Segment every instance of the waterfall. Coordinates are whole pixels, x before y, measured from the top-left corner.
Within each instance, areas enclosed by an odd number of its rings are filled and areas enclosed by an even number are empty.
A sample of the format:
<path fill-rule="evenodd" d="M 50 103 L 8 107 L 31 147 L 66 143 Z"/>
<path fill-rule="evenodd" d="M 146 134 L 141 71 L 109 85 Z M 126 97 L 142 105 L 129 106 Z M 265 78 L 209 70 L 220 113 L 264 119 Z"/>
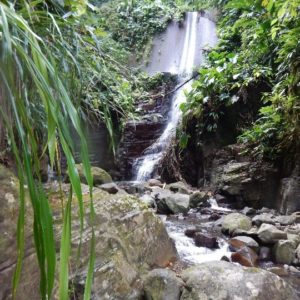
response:
<path fill-rule="evenodd" d="M 182 49 L 179 66 L 175 72 L 180 77 L 180 83 L 184 82 L 192 76 L 193 68 L 202 61 L 198 59 L 196 55 L 202 56 L 202 47 L 207 44 L 210 45 L 214 45 L 216 41 L 214 23 L 203 17 L 200 18 L 198 12 L 188 12 L 186 18 L 184 30 L 185 30 L 184 43 Z M 191 88 L 192 82 L 190 81 L 174 93 L 167 125 L 162 134 L 150 147 L 145 150 L 143 156 L 137 159 L 134 164 L 135 174 L 136 176 L 135 181 L 145 181 L 149 179 L 155 170 L 155 168 L 160 161 L 165 152 L 166 149 L 175 134 L 177 126 L 180 120 L 181 114 L 179 107 L 185 100 L 185 92 L 188 92 Z M 174 66 L 169 70 L 164 70 L 167 72 L 174 72 Z M 171 53 L 173 49 L 168 49 Z"/>

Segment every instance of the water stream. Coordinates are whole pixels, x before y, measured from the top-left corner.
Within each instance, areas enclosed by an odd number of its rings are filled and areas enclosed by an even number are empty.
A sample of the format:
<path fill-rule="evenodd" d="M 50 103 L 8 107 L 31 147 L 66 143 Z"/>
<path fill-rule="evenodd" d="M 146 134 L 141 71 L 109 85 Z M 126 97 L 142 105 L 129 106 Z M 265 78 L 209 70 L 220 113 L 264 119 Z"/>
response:
<path fill-rule="evenodd" d="M 174 29 L 174 24 L 171 24 L 169 34 L 167 30 L 166 39 L 162 39 L 160 46 L 164 51 L 158 49 L 158 45 L 156 48 L 158 60 L 149 69 L 152 73 L 157 66 L 157 71 L 169 72 L 178 74 L 180 84 L 192 77 L 193 68 L 199 65 L 203 62 L 203 48 L 206 46 L 214 46 L 216 42 L 215 24 L 207 18 L 202 16 L 197 12 L 187 12 L 183 29 Z M 175 134 L 176 128 L 180 120 L 181 114 L 179 107 L 181 103 L 185 101 L 185 93 L 191 89 L 192 82 L 190 81 L 181 88 L 176 91 L 173 97 L 167 125 L 162 134 L 150 147 L 145 150 L 143 156 L 137 159 L 134 165 L 136 177 L 135 181 L 145 181 L 149 179 L 155 170 L 172 138 Z M 180 36 L 180 31 L 184 31 L 184 37 L 183 46 L 178 45 L 179 51 L 168 47 L 174 46 L 171 42 L 177 35 Z M 182 37 L 176 38 L 182 41 Z M 174 55 L 171 54 L 174 50 Z"/>

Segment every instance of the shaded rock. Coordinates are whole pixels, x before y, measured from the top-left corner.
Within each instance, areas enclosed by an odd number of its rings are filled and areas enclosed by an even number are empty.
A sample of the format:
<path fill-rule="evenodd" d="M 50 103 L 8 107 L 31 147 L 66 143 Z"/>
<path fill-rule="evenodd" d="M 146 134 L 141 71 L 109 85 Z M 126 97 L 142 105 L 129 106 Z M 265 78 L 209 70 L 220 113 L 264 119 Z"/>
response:
<path fill-rule="evenodd" d="M 166 269 L 156 269 L 149 272 L 144 278 L 144 286 L 145 296 L 146 300 L 179 300 L 180 298 L 181 291 L 183 287 L 183 283 L 176 275 L 173 271 Z"/>
<path fill-rule="evenodd" d="M 157 208 L 157 212 L 159 213 L 166 214 L 170 214 L 171 212 L 169 208 L 166 203 L 166 199 L 171 195 L 171 191 L 169 190 L 163 189 L 159 187 L 154 187 L 152 190 L 151 195 L 155 200 L 155 201 Z"/>
<path fill-rule="evenodd" d="M 188 194 L 190 194 L 188 187 L 183 182 L 179 181 L 179 182 L 172 183 L 167 185 L 166 188 L 167 189 L 168 189 L 175 193 Z"/>
<path fill-rule="evenodd" d="M 248 217 L 242 214 L 238 213 L 231 213 L 224 217 L 222 225 L 222 232 L 228 233 L 231 234 L 236 230 L 238 229 L 249 230 L 251 227 L 251 219 Z"/>
<path fill-rule="evenodd" d="M 171 194 L 167 196 L 165 202 L 168 208 L 171 212 L 175 214 L 180 213 L 187 213 L 189 209 L 189 196 L 185 194 L 175 193 L 177 194 Z"/>
<path fill-rule="evenodd" d="M 114 194 L 118 193 L 120 189 L 118 187 L 115 183 L 111 182 L 111 183 L 102 184 L 98 187 L 105 191 L 109 193 L 110 194 Z"/>
<path fill-rule="evenodd" d="M 264 214 L 256 215 L 256 216 L 252 218 L 252 223 L 256 225 L 256 226 L 260 226 L 263 223 L 270 224 L 274 225 L 276 223 L 276 219 L 274 215 L 270 213 L 262 213 Z"/>
<path fill-rule="evenodd" d="M 259 260 L 262 261 L 269 261 L 271 258 L 271 249 L 268 247 L 263 246 L 259 248 Z"/>
<path fill-rule="evenodd" d="M 93 182 L 94 186 L 113 182 L 112 181 L 112 179 L 110 175 L 104 170 L 98 167 L 91 167 L 91 172 L 93 176 Z M 87 184 L 86 178 L 85 178 L 84 174 L 83 165 L 81 164 L 77 164 L 76 167 L 78 171 L 81 182 Z"/>
<path fill-rule="evenodd" d="M 273 250 L 274 258 L 277 263 L 290 264 L 291 264 L 295 256 L 295 248 L 294 243 L 288 240 L 279 240 L 274 246 Z"/>
<path fill-rule="evenodd" d="M 219 248 L 218 241 L 217 243 L 217 238 L 215 237 L 210 236 L 210 235 L 198 232 L 196 234 L 195 232 L 194 239 L 195 245 L 199 247 L 204 247 L 208 248 L 213 249 Z"/>
<path fill-rule="evenodd" d="M 261 300 L 270 299 L 274 300 L 299 299 L 294 289 L 289 286 L 286 282 L 276 275 L 261 269 L 244 267 L 223 261 L 219 261 L 217 262 L 209 262 L 200 264 L 183 271 L 182 278 L 185 283 L 185 288 L 180 299 L 183 300 L 202 300 L 206 299 L 223 300 L 235 300 L 239 299 L 248 300 L 252 299 Z"/>
<path fill-rule="evenodd" d="M 299 203 L 300 195 L 300 180 L 299 171 L 297 175 L 298 176 L 287 177 L 289 178 L 283 178 L 280 183 L 279 193 L 278 200 L 278 205 L 280 212 L 285 214 L 293 212 L 300 210 L 300 201 Z"/>
<path fill-rule="evenodd" d="M 245 236 L 236 236 L 230 240 L 230 245 L 234 245 L 234 242 L 238 241 L 243 243 L 243 245 L 248 247 L 256 251 L 257 253 L 259 246 L 259 245 L 253 238 Z"/>
<path fill-rule="evenodd" d="M 190 195 L 190 207 L 193 208 L 199 207 L 201 205 L 206 202 L 209 198 L 208 194 L 205 192 L 203 192 L 197 191 Z"/>
<path fill-rule="evenodd" d="M 221 218 L 221 216 L 217 213 L 212 213 L 209 217 L 209 221 L 215 221 Z"/>
<path fill-rule="evenodd" d="M 248 207 L 244 207 L 242 211 L 240 212 L 248 216 L 253 215 L 256 213 L 256 210 L 253 208 Z"/>
<path fill-rule="evenodd" d="M 274 226 L 270 224 L 265 224 L 265 223 L 261 225 L 258 231 L 258 237 L 263 243 L 270 244 L 274 244 L 276 241 L 281 240 L 287 239 L 287 233 L 278 229 Z"/>
<path fill-rule="evenodd" d="M 233 232 L 232 236 L 247 236 L 252 238 L 257 239 L 258 234 L 257 233 L 258 230 L 257 227 L 253 227 L 249 230 L 245 230 L 237 229 Z"/>
<path fill-rule="evenodd" d="M 189 237 L 192 238 L 194 237 L 196 233 L 201 232 L 201 229 L 196 227 L 192 227 L 194 228 L 189 228 L 185 230 L 184 234 Z"/>

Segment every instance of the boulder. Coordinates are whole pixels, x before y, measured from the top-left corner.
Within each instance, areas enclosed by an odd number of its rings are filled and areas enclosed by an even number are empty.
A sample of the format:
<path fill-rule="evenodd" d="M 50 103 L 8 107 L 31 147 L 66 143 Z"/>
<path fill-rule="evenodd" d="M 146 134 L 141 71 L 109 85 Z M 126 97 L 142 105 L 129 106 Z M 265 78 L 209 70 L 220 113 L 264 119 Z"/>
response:
<path fill-rule="evenodd" d="M 98 167 L 91 167 L 91 172 L 93 176 L 93 182 L 94 186 L 113 182 L 112 181 L 112 179 L 109 173 L 108 173 L 104 170 Z M 83 165 L 81 164 L 77 164 L 76 167 L 78 171 L 81 182 L 85 184 L 87 183 L 84 173 Z"/>
<path fill-rule="evenodd" d="M 116 184 L 112 182 L 110 183 L 108 183 L 102 184 L 98 187 L 105 191 L 109 193 L 110 194 L 115 194 L 119 192 L 120 190 Z"/>
<path fill-rule="evenodd" d="M 259 248 L 259 245 L 253 238 L 245 236 L 236 236 L 230 240 L 229 243 L 230 245 L 234 245 L 234 242 L 241 242 L 243 246 L 246 246 L 252 249 L 257 252 Z"/>
<path fill-rule="evenodd" d="M 273 252 L 274 258 L 277 263 L 287 264 L 291 264 L 295 256 L 295 247 L 293 242 L 288 240 L 279 240 L 274 246 L 273 248 Z"/>
<path fill-rule="evenodd" d="M 270 224 L 265 224 L 265 223 L 261 225 L 258 231 L 258 237 L 263 243 L 268 244 L 273 244 L 279 240 L 287 239 L 287 233 L 283 231 L 278 229 L 274 226 Z"/>
<path fill-rule="evenodd" d="M 193 208 L 199 207 L 202 204 L 206 202 L 209 198 L 208 194 L 205 192 L 203 192 L 197 191 L 190 195 L 190 207 Z"/>
<path fill-rule="evenodd" d="M 257 239 L 257 231 L 258 231 L 257 227 L 253 227 L 249 230 L 236 229 L 233 233 L 232 236 L 247 236 L 252 238 Z"/>
<path fill-rule="evenodd" d="M 296 214 L 289 215 L 275 216 L 274 214 L 270 213 L 263 213 L 259 215 L 256 215 L 252 220 L 253 224 L 259 226 L 263 223 L 266 223 L 274 225 L 278 223 L 279 224 L 285 226 L 294 224 L 299 222 L 299 216 Z"/>
<path fill-rule="evenodd" d="M 94 227 L 95 231 L 95 269 L 92 293 L 92 299 L 139 299 L 144 291 L 140 280 L 144 272 L 150 271 L 153 266 L 165 267 L 178 256 L 173 242 L 169 237 L 162 221 L 137 198 L 129 195 L 117 194 L 113 195 L 94 187 L 93 195 L 95 211 Z M 1 237 L 0 246 L 0 280 L 1 284 L 0 295 L 1 300 L 10 299 L 12 289 L 11 284 L 16 262 L 16 226 L 17 216 L 16 209 L 18 196 L 16 192 L 17 180 L 11 178 L 7 174 L 7 190 L 0 171 L 0 202 L 1 206 L 0 217 L 0 231 L 6 233 Z M 80 260 L 76 260 L 80 237 L 80 228 L 77 202 L 73 201 L 72 214 L 72 242 L 70 266 L 72 270 L 79 270 L 70 277 L 70 281 L 74 284 L 69 288 L 76 293 L 78 300 L 82 296 L 88 265 L 91 234 L 89 211 L 89 187 L 82 185 L 84 204 L 86 211 Z M 35 254 L 32 236 L 32 215 L 28 207 L 27 222 L 25 229 L 26 247 L 21 279 L 16 298 L 17 300 L 39 299 L 39 271 Z M 51 191 L 50 202 L 52 207 L 55 223 L 54 229 L 56 239 L 59 244 L 62 228 L 60 209 L 60 193 Z M 66 198 L 69 190 L 69 184 L 64 183 L 62 187 Z M 9 211 L 8 205 L 12 205 L 13 211 Z M 58 290 L 56 279 L 54 291 Z M 55 294 L 53 299 L 57 299 Z"/>
<path fill-rule="evenodd" d="M 250 248 L 245 246 L 234 253 L 232 253 L 231 257 L 231 261 L 234 262 L 238 263 L 243 266 L 250 267 L 254 267 L 258 265 L 258 257 L 254 250 L 253 250 Z"/>
<path fill-rule="evenodd" d="M 155 206 L 155 202 L 151 195 L 147 194 L 145 194 L 140 197 L 138 198 L 149 207 L 153 207 Z"/>
<path fill-rule="evenodd" d="M 178 278 L 174 272 L 168 269 L 156 269 L 151 271 L 143 278 L 144 286 L 145 300 L 179 300 L 182 288 L 183 288 L 183 284 L 182 280 Z"/>
<path fill-rule="evenodd" d="M 178 193 L 174 193 L 176 194 L 170 193 L 166 198 L 165 202 L 168 208 L 171 212 L 172 213 L 176 214 L 179 213 L 187 213 L 189 209 L 189 195 Z"/>
<path fill-rule="evenodd" d="M 257 212 L 256 211 L 254 208 L 246 207 L 248 206 L 244 207 L 242 211 L 240 212 L 248 216 L 253 215 Z"/>
<path fill-rule="evenodd" d="M 157 209 L 157 212 L 163 214 L 170 214 L 171 212 L 169 208 L 166 203 L 166 198 L 172 194 L 170 190 L 165 189 L 158 187 L 153 187 L 151 194 L 152 197 L 155 201 Z"/>
<path fill-rule="evenodd" d="M 184 233 L 187 237 L 193 238 L 194 237 L 196 233 L 201 232 L 201 228 L 195 227 L 190 227 L 192 228 L 187 228 Z"/>
<path fill-rule="evenodd" d="M 242 239 L 246 239 L 245 241 L 235 238 L 231 239 L 228 241 L 230 250 L 236 252 L 231 254 L 231 260 L 232 262 L 236 262 L 244 266 L 253 267 L 253 266 L 257 266 L 258 257 L 255 251 L 249 247 L 248 248 L 247 244 L 254 245 L 254 248 L 258 249 L 258 245 L 253 239 L 246 237 L 241 237 Z"/>
<path fill-rule="evenodd" d="M 180 300 L 202 300 L 206 299 L 223 300 L 235 300 L 239 299 L 244 300 L 261 300 L 270 299 L 274 300 L 299 299 L 294 289 L 286 283 L 286 282 L 276 275 L 261 269 L 244 267 L 223 261 L 217 261 L 199 264 L 182 272 L 182 278 L 185 283 L 185 287 Z"/>
<path fill-rule="evenodd" d="M 239 229 L 246 230 L 250 230 L 251 226 L 251 219 L 248 217 L 242 214 L 238 213 L 231 213 L 224 217 L 222 225 L 222 232 L 228 233 L 231 234 L 236 230 Z"/>
<path fill-rule="evenodd" d="M 274 225 L 276 222 L 276 218 L 273 214 L 269 213 L 262 213 L 264 214 L 257 215 L 252 218 L 252 223 L 256 225 L 256 226 L 260 226 L 263 223 L 270 224 Z"/>
<path fill-rule="evenodd" d="M 195 232 L 194 239 L 195 245 L 199 247 L 204 247 L 208 248 L 213 249 L 219 248 L 218 241 L 217 243 L 217 238 L 203 233 L 197 232 L 196 234 Z"/>
<path fill-rule="evenodd" d="M 178 182 L 172 183 L 167 185 L 166 188 L 175 193 L 188 194 L 190 194 L 190 192 L 188 188 L 185 183 L 184 183 L 180 181 Z"/>
<path fill-rule="evenodd" d="M 154 186 L 163 187 L 163 186 L 162 182 L 157 179 L 149 179 L 148 182 L 149 186 Z"/>

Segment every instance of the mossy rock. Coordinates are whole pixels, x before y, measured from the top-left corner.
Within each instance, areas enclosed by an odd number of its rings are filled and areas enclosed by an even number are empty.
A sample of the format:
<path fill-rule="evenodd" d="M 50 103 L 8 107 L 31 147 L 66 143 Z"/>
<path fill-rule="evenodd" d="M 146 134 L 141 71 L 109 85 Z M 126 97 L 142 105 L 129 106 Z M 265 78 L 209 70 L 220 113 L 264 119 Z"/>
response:
<path fill-rule="evenodd" d="M 110 174 L 103 169 L 98 167 L 91 167 L 91 172 L 93 176 L 93 182 L 94 186 L 113 182 L 112 178 L 111 178 Z M 84 174 L 83 165 L 81 164 L 77 164 L 76 167 L 78 171 L 80 178 L 81 182 L 87 184 L 87 182 Z"/>

